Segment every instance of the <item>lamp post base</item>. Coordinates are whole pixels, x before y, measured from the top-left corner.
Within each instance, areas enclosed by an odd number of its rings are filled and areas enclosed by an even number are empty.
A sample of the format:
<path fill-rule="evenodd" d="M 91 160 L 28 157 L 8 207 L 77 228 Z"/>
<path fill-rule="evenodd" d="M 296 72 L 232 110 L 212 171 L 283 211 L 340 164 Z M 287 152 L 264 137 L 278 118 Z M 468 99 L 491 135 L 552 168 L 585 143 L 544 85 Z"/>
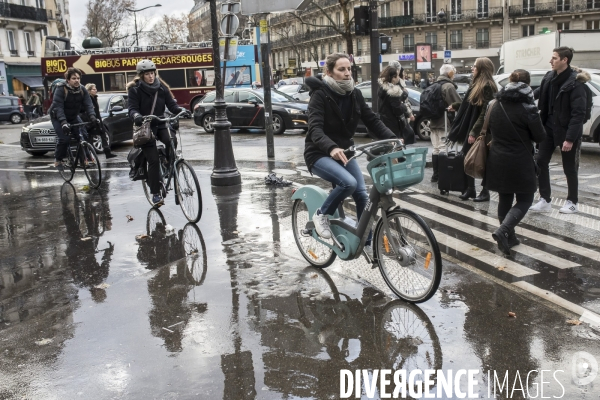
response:
<path fill-rule="evenodd" d="M 241 175 L 237 169 L 235 170 L 221 171 L 213 170 L 213 173 L 211 175 L 211 185 L 216 186 L 230 186 L 241 185 Z"/>

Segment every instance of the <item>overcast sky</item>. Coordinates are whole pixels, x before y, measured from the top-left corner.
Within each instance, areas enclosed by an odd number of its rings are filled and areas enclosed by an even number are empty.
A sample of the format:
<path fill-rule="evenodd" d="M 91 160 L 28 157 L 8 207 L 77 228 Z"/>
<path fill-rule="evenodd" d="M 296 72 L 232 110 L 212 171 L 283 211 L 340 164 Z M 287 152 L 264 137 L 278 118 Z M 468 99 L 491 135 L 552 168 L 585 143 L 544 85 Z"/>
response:
<path fill-rule="evenodd" d="M 188 13 L 194 5 L 194 0 L 136 0 L 136 9 L 140 9 L 149 6 L 162 3 L 162 7 L 148 9 L 141 12 L 137 13 L 138 21 L 143 16 L 149 18 L 158 19 L 164 14 L 172 15 L 175 14 L 179 15 L 183 12 Z M 81 32 L 83 26 L 86 18 L 87 8 L 85 5 L 87 1 L 78 2 L 70 1 L 70 17 L 72 29 L 72 42 L 80 47 L 84 38 Z M 151 22 L 148 27 L 152 26 Z"/>

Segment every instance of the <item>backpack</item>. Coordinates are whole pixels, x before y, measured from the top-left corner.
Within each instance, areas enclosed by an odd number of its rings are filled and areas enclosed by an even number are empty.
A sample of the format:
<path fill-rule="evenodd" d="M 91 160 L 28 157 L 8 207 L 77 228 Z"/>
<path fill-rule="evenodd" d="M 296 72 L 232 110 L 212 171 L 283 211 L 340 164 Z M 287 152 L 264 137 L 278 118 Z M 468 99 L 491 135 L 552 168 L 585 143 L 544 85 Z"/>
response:
<path fill-rule="evenodd" d="M 144 180 L 147 179 L 147 166 L 146 159 L 141 148 L 132 148 L 129 153 L 127 159 L 130 166 L 129 178 L 132 181 Z"/>
<path fill-rule="evenodd" d="M 60 87 L 63 87 L 65 94 L 65 99 L 67 98 L 68 92 L 66 80 L 62 78 L 57 78 L 52 82 L 50 87 L 50 91 L 54 97 L 56 89 Z"/>
<path fill-rule="evenodd" d="M 585 123 L 591 118 L 593 105 L 593 94 L 591 90 L 587 84 L 582 85 L 584 86 L 587 95 L 586 98 L 586 112 L 585 117 L 583 123 Z"/>
<path fill-rule="evenodd" d="M 420 107 L 419 114 L 428 119 L 438 119 L 442 117 L 446 108 L 446 104 L 442 95 L 442 86 L 444 82 L 435 82 L 424 90 L 421 94 L 420 99 Z"/>

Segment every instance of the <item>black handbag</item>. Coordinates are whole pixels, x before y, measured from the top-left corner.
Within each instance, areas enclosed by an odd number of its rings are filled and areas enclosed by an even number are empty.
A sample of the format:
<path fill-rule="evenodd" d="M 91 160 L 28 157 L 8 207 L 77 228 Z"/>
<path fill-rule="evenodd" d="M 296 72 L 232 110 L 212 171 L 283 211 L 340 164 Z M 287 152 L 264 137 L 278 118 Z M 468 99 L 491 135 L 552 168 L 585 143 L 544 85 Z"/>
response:
<path fill-rule="evenodd" d="M 528 150 L 520 135 L 518 133 L 514 127 L 511 120 L 505 110 L 501 102 L 497 102 L 500 104 L 502 110 L 510 125 L 512 129 L 516 134 L 519 138 L 521 142 L 526 149 L 528 152 Z M 540 173 L 541 173 L 541 169 L 538 164 L 534 156 L 532 154 L 532 159 L 533 161 L 535 174 L 539 177 Z"/>
<path fill-rule="evenodd" d="M 147 121 L 144 121 L 140 127 L 134 124 L 133 129 L 133 141 L 134 147 L 138 148 L 148 143 L 153 139 L 153 135 L 151 127 L 151 120 Z M 153 115 L 157 98 L 158 90 L 155 94 L 153 103 L 150 115 Z"/>

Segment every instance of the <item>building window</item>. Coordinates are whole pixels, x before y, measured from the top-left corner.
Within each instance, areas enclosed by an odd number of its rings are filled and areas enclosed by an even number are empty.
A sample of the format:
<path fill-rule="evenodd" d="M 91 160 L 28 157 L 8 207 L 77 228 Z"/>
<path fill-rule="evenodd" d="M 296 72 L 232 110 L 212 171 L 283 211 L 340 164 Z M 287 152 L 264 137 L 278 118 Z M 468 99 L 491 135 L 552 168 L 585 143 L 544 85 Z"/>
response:
<path fill-rule="evenodd" d="M 566 12 L 570 10 L 570 0 L 557 0 L 557 6 L 556 8 L 557 12 Z"/>
<path fill-rule="evenodd" d="M 526 15 L 533 15 L 535 12 L 535 0 L 523 0 L 523 13 Z"/>
<path fill-rule="evenodd" d="M 20 5 L 25 6 L 26 6 L 26 0 L 20 0 Z"/>
<path fill-rule="evenodd" d="M 337 50 L 338 54 L 339 52 L 343 52 L 342 46 L 342 42 L 338 42 L 337 45 Z"/>
<path fill-rule="evenodd" d="M 17 51 L 15 39 L 14 35 L 14 31 L 10 30 L 7 30 L 8 45 L 11 56 L 16 56 L 18 55 L 18 51 Z"/>
<path fill-rule="evenodd" d="M 432 50 L 437 51 L 437 32 L 426 32 L 425 37 L 425 42 L 427 43 L 431 43 L 432 45 Z"/>
<path fill-rule="evenodd" d="M 362 56 L 362 40 L 358 39 L 357 40 L 357 56 Z"/>
<path fill-rule="evenodd" d="M 324 26 L 324 17 L 320 17 L 319 20 L 319 24 L 322 26 Z"/>
<path fill-rule="evenodd" d="M 329 51 L 328 54 L 332 54 L 333 52 L 333 43 L 330 42 L 328 48 Z"/>
<path fill-rule="evenodd" d="M 452 30 L 450 33 L 450 49 L 462 49 L 462 30 Z"/>
<path fill-rule="evenodd" d="M 488 0 L 477 0 L 477 18 L 487 18 L 488 16 Z"/>
<path fill-rule="evenodd" d="M 600 1 L 598 0 L 587 0 L 587 8 L 590 9 L 595 9 L 600 8 Z"/>
<path fill-rule="evenodd" d="M 45 8 L 45 4 L 44 0 L 36 0 L 36 6 L 37 8 L 41 8 L 43 9 Z"/>
<path fill-rule="evenodd" d="M 426 21 L 429 22 L 435 22 L 437 18 L 437 9 L 436 0 L 426 0 Z"/>
<path fill-rule="evenodd" d="M 523 35 L 522 35 L 523 37 L 532 36 L 535 34 L 535 25 L 524 25 L 522 28 Z"/>
<path fill-rule="evenodd" d="M 453 21 L 457 21 L 462 19 L 462 1 L 460 0 L 451 0 L 450 20 Z"/>
<path fill-rule="evenodd" d="M 489 29 L 487 28 L 478 28 L 476 34 L 476 47 L 479 48 L 489 48 Z"/>
<path fill-rule="evenodd" d="M 383 4 L 379 7 L 380 11 L 380 17 L 383 18 L 391 17 L 391 11 L 390 4 L 392 4 L 388 2 L 388 3 Z"/>
<path fill-rule="evenodd" d="M 32 44 L 31 36 L 31 32 L 24 32 L 25 36 L 25 41 L 26 49 L 29 57 L 30 55 L 32 58 L 35 54 Z"/>
<path fill-rule="evenodd" d="M 43 38 L 48 35 L 47 27 L 43 27 L 40 31 L 40 37 L 43 42 Z"/>
<path fill-rule="evenodd" d="M 321 45 L 321 58 L 323 61 L 326 57 L 325 52 L 325 45 Z"/>
<path fill-rule="evenodd" d="M 339 28 L 341 28 L 342 24 L 341 26 L 341 17 L 339 12 L 337 12 L 336 15 L 336 23 Z"/>
<path fill-rule="evenodd" d="M 403 8 L 404 12 L 403 15 L 406 16 L 412 16 L 413 14 L 413 1 L 411 0 L 409 1 L 404 1 L 403 4 Z"/>
<path fill-rule="evenodd" d="M 558 23 L 557 24 L 557 30 L 569 30 L 570 22 L 560 22 Z"/>
<path fill-rule="evenodd" d="M 405 34 L 404 37 L 403 42 L 404 46 L 404 52 L 414 52 L 415 46 L 414 35 L 415 34 L 411 33 L 409 34 Z"/>
<path fill-rule="evenodd" d="M 587 21 L 587 29 L 590 30 L 596 30 L 600 29 L 600 20 L 590 20 L 592 21 Z"/>

